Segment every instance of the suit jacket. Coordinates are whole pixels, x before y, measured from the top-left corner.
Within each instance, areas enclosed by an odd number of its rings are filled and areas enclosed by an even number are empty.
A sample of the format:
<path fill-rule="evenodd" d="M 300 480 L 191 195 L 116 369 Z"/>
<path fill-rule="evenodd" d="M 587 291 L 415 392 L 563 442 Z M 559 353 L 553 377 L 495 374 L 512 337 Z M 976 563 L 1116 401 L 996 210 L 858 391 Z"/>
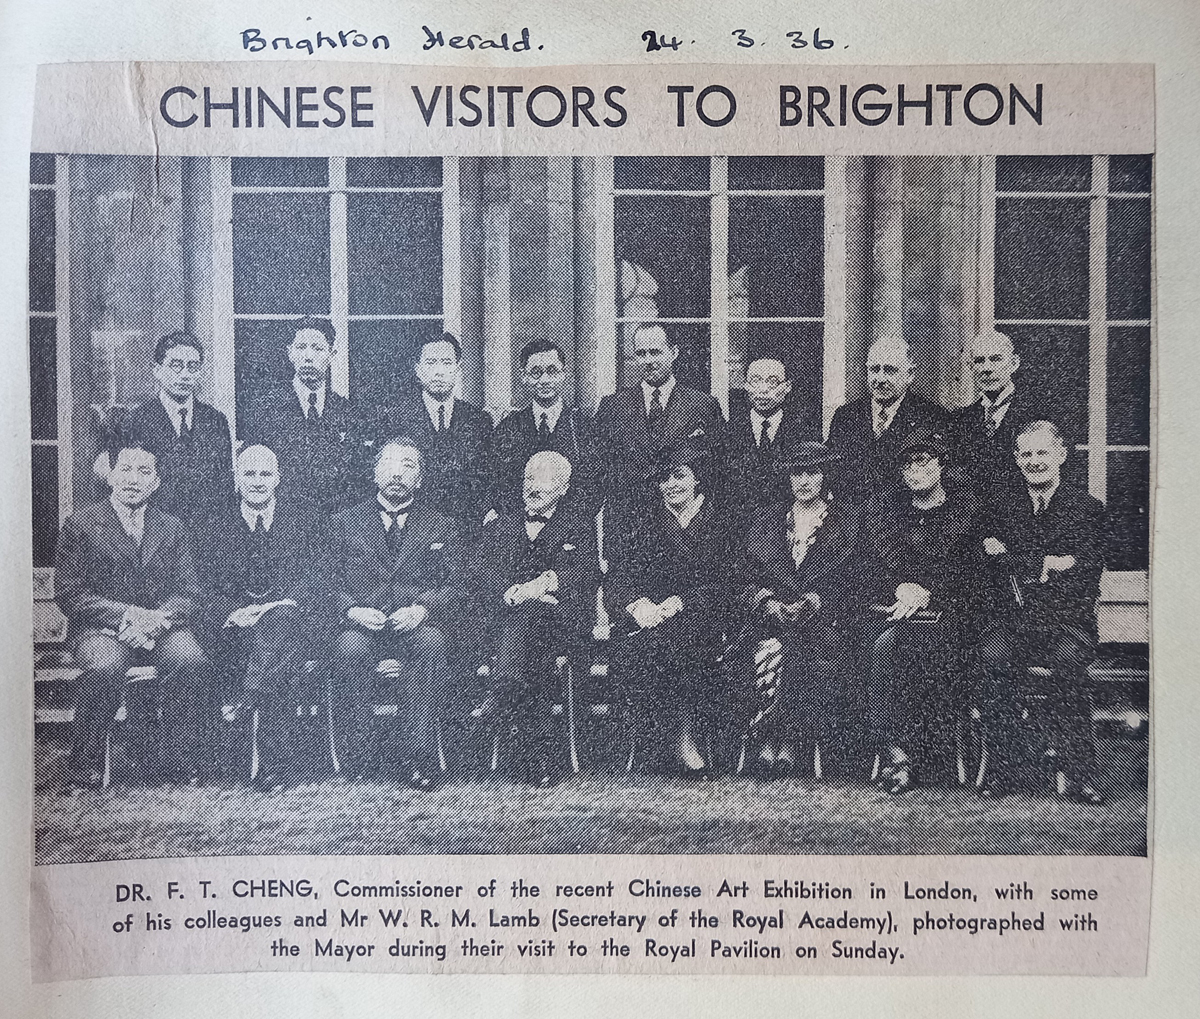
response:
<path fill-rule="evenodd" d="M 317 511 L 310 503 L 281 497 L 276 503 L 272 525 L 263 538 L 262 554 L 268 572 L 266 578 L 256 570 L 259 553 L 255 548 L 255 539 L 240 510 L 240 501 L 230 500 L 211 521 L 198 555 L 201 580 L 206 592 L 206 616 L 218 631 L 232 610 L 252 603 L 257 604 L 288 598 L 296 601 L 300 611 L 311 616 L 315 612 L 322 555 L 322 533 Z"/>
<path fill-rule="evenodd" d="M 757 507 L 791 499 L 787 477 L 780 476 L 775 464 L 775 456 L 797 442 L 822 439 L 819 415 L 789 400 L 782 407 L 783 415 L 769 450 L 764 451 L 757 445 L 749 402 L 739 401 L 731 406 L 730 420 L 725 438 L 729 468 L 728 479 L 728 494 L 731 501 L 741 507 L 745 514 L 752 515 Z"/>
<path fill-rule="evenodd" d="M 177 624 L 185 624 L 201 600 L 202 592 L 184 525 L 178 519 L 149 506 L 145 511 L 143 537 L 140 547 L 124 530 L 109 499 L 79 508 L 65 520 L 57 547 L 55 565 L 55 599 L 68 621 L 67 641 L 87 629 L 118 629 L 128 607 L 154 608 L 170 613 Z"/>
<path fill-rule="evenodd" d="M 607 505 L 618 506 L 640 501 L 645 492 L 652 461 L 660 450 L 690 436 L 702 436 L 712 454 L 713 489 L 723 482 L 725 449 L 724 444 L 726 426 L 720 405 L 713 395 L 676 382 L 653 434 L 649 430 L 642 386 L 620 390 L 601 399 L 593 425 L 596 487 Z"/>
<path fill-rule="evenodd" d="M 788 503 L 758 508 L 751 517 L 744 534 L 745 585 L 743 589 L 743 601 L 747 608 L 756 608 L 769 597 L 787 603 L 795 602 L 811 591 L 820 597 L 822 615 L 833 621 L 845 620 L 860 614 L 863 598 L 859 573 L 860 511 L 849 504 L 833 503 L 799 567 L 794 563 L 787 532 Z"/>
<path fill-rule="evenodd" d="M 282 492 L 310 501 L 327 512 L 335 512 L 356 501 L 353 494 L 370 474 L 362 448 L 362 431 L 356 411 L 350 401 L 331 390 L 326 390 L 324 412 L 315 425 L 309 425 L 294 388 L 289 385 L 269 392 L 255 403 L 238 435 L 248 444 L 264 444 L 275 452 L 279 461 Z"/>
<path fill-rule="evenodd" d="M 372 430 L 371 444 L 376 451 L 389 439 L 403 437 L 415 440 L 425 460 L 422 487 L 422 499 L 443 513 L 475 526 L 487 510 L 481 511 L 482 494 L 478 489 L 479 467 L 489 455 L 493 426 L 492 419 L 487 412 L 463 400 L 455 400 L 450 423 L 442 433 L 436 432 L 419 390 L 401 404 L 381 411 Z"/>
<path fill-rule="evenodd" d="M 875 496 L 894 489 L 899 483 L 899 469 L 896 458 L 903 443 L 914 431 L 923 428 L 949 436 L 949 415 L 941 406 L 909 391 L 902 400 L 887 431 L 877 438 L 874 433 L 872 400 L 869 394 L 839 407 L 832 418 L 827 442 L 841 459 L 837 471 L 839 493 L 857 503 L 862 503 Z"/>
<path fill-rule="evenodd" d="M 159 399 L 155 398 L 133 408 L 129 413 L 127 424 L 131 437 L 141 441 L 156 453 L 161 483 L 152 503 L 163 511 L 185 521 L 206 519 L 233 489 L 231 434 L 227 420 L 222 412 L 196 399 L 187 437 L 177 436 L 174 427 Z"/>
<path fill-rule="evenodd" d="M 472 587 L 489 621 L 496 622 L 511 610 L 503 602 L 503 595 L 513 584 L 526 582 L 551 569 L 557 574 L 559 586 L 556 596 L 568 638 L 582 637 L 590 633 L 595 616 L 595 598 L 599 577 L 594 521 L 590 515 L 563 502 L 533 541 L 529 540 L 525 527 L 524 513 L 504 513 L 484 526 L 472 574 Z"/>
<path fill-rule="evenodd" d="M 464 594 L 463 551 L 458 524 L 428 503 L 418 499 L 411 508 L 397 547 L 389 550 L 377 500 L 372 498 L 337 514 L 329 522 L 326 571 L 336 617 L 342 619 L 350 607 L 374 607 L 386 613 L 414 604 L 426 607 L 431 624 L 452 628 Z"/>
<path fill-rule="evenodd" d="M 990 574 L 989 607 L 994 618 L 1015 618 L 1018 614 L 1037 627 L 1072 625 L 1097 639 L 1096 607 L 1105 557 L 1104 504 L 1082 490 L 1063 482 L 1044 511 L 1035 517 L 1028 489 L 998 493 L 989 511 L 982 535 L 995 537 L 1005 545 L 1007 553 L 997 557 L 985 556 Z M 1077 562 L 1070 570 L 1052 573 L 1046 583 L 1039 582 L 1046 555 L 1071 555 Z M 1023 607 L 1018 608 L 1013 588 L 1014 580 L 1021 593 Z"/>
<path fill-rule="evenodd" d="M 539 433 L 534 409 L 530 407 L 514 411 L 502 420 L 493 432 L 489 457 L 480 461 L 480 491 L 484 493 L 484 511 L 493 510 L 502 513 L 523 513 L 523 471 L 529 457 L 543 450 L 558 452 L 570 462 L 572 468 L 571 485 L 575 506 L 594 506 L 595 498 L 591 475 L 593 470 L 590 425 L 576 408 L 564 407 L 556 427 L 545 440 Z"/>
<path fill-rule="evenodd" d="M 994 435 L 989 437 L 986 430 L 981 399 L 952 413 L 951 436 L 958 463 L 968 472 L 968 476 L 985 496 L 1002 488 L 1025 488 L 1024 479 L 1016 465 L 1014 454 L 1016 435 L 1022 426 L 1033 420 L 1045 419 L 1046 415 L 1038 402 L 1025 390 L 1017 388 L 1014 392 L 1007 411 Z"/>

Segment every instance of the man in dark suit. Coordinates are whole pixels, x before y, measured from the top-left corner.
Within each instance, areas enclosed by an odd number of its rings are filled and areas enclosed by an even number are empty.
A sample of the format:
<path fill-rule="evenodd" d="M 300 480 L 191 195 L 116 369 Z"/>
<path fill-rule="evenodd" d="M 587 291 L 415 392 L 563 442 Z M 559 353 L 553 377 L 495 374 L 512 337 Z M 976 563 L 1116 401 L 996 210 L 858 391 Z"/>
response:
<path fill-rule="evenodd" d="M 524 754 L 528 777 L 542 788 L 556 783 L 563 773 L 561 753 L 552 746 L 552 718 L 554 663 L 556 655 L 571 652 L 590 630 L 594 612 L 598 566 L 594 523 L 590 514 L 579 510 L 568 496 L 572 476 L 571 465 L 561 453 L 540 450 L 530 457 L 523 473 L 523 509 L 519 513 L 506 510 L 485 525 L 472 583 L 490 620 L 495 650 L 492 690 L 495 710 L 513 725 L 525 741 Z M 491 705 L 485 704 L 479 714 L 487 714 Z"/>
<path fill-rule="evenodd" d="M 561 348 L 551 340 L 540 339 L 529 342 L 520 353 L 524 384 L 532 397 L 529 407 L 514 411 L 500 422 L 493 433 L 490 457 L 481 465 L 486 502 L 485 511 L 516 513 L 522 508 L 524 471 L 529 458 L 537 452 L 552 451 L 561 454 L 570 464 L 573 501 L 577 507 L 590 506 L 593 500 L 588 479 L 589 431 L 577 408 L 564 406 L 565 362 Z"/>
<path fill-rule="evenodd" d="M 840 460 L 839 478 L 842 494 L 857 504 L 895 488 L 898 484 L 894 465 L 900 448 L 915 431 L 947 434 L 949 416 L 941 406 L 909 391 L 914 375 L 908 344 L 900 338 L 884 337 L 873 342 L 867 356 L 868 394 L 844 405 L 835 411 L 829 430 L 828 443 Z"/>
<path fill-rule="evenodd" d="M 236 459 L 235 478 L 239 498 L 213 520 L 200 553 L 201 578 L 208 593 L 207 606 L 210 626 L 215 635 L 216 660 L 244 672 L 243 710 L 257 713 L 258 770 L 253 781 L 261 790 L 271 792 L 283 787 L 286 780 L 287 693 L 298 674 L 315 619 L 315 602 L 320 544 L 317 510 L 297 497 L 276 498 L 281 473 L 274 451 L 262 445 L 244 446 Z"/>
<path fill-rule="evenodd" d="M 951 432 L 956 448 L 958 461 L 970 471 L 972 479 L 982 492 L 993 493 L 1022 486 L 1023 480 L 1013 455 L 1016 435 L 1024 425 L 1043 416 L 1030 394 L 1016 386 L 1015 375 L 1022 364 L 1010 337 L 1001 332 L 991 331 L 976 336 L 972 342 L 971 353 L 978 396 L 975 402 L 953 413 Z"/>
<path fill-rule="evenodd" d="M 448 673 L 446 630 L 452 629 L 463 598 L 463 565 L 459 526 L 423 497 L 421 454 L 411 439 L 388 441 L 377 453 L 374 473 L 377 496 L 336 515 L 329 524 L 328 575 L 340 631 L 335 638 L 333 660 L 335 705 L 343 735 L 344 768 L 351 777 L 369 776 L 378 767 L 372 733 L 376 675 L 399 682 L 406 714 L 403 734 L 405 779 L 413 788 L 424 790 L 434 786 L 436 771 L 436 724 L 444 699 Z"/>
<path fill-rule="evenodd" d="M 752 514 L 758 507 L 790 498 L 786 477 L 781 477 L 773 462 L 779 452 L 790 448 L 803 441 L 821 440 L 821 425 L 817 413 L 797 406 L 790 399 L 792 385 L 784 358 L 772 354 L 762 354 L 748 364 L 746 375 L 746 402 L 732 405 L 726 441 L 729 461 L 729 491 L 745 515 Z"/>
<path fill-rule="evenodd" d="M 374 430 L 376 448 L 398 436 L 406 436 L 415 441 L 423 457 L 422 501 L 470 526 L 476 526 L 485 514 L 478 509 L 482 500 L 476 490 L 479 468 L 489 455 L 493 424 L 491 417 L 482 409 L 455 397 L 454 391 L 460 375 L 461 347 L 456 337 L 449 333 L 424 339 L 416 353 L 414 372 L 420 386 L 419 392 L 399 405 L 381 412 Z"/>
<path fill-rule="evenodd" d="M 294 372 L 291 385 L 270 391 L 256 400 L 238 434 L 247 444 L 263 444 L 275 451 L 285 488 L 309 500 L 326 512 L 336 512 L 354 502 L 351 491 L 361 465 L 357 461 L 362 439 L 357 416 L 351 402 L 328 387 L 328 370 L 335 351 L 335 329 L 329 320 L 304 317 L 295 322 L 287 353 Z"/>
<path fill-rule="evenodd" d="M 183 523 L 148 503 L 160 483 L 155 453 L 128 440 L 109 458 L 111 498 L 76 510 L 65 520 L 57 548 L 55 567 L 56 599 L 68 622 L 66 645 L 81 670 L 70 762 L 76 787 L 95 788 L 101 784 L 105 739 L 119 703 L 128 668 L 137 661 L 148 661 L 159 668 L 163 711 L 163 761 L 167 778 L 195 778 L 201 766 L 202 711 L 207 707 L 208 663 L 188 624 L 202 595 Z"/>
<path fill-rule="evenodd" d="M 661 325 L 647 324 L 638 328 L 634 336 L 634 354 L 642 378 L 639 384 L 602 397 L 593 425 L 595 454 L 596 486 L 608 508 L 620 509 L 640 500 L 657 457 L 664 450 L 690 438 L 693 444 L 705 446 L 709 455 L 711 491 L 723 489 L 725 462 L 725 422 L 720 405 L 712 395 L 677 382 L 673 370 L 680 351 Z"/>
<path fill-rule="evenodd" d="M 1105 797 L 1091 785 L 1095 766 L 1088 665 L 1095 654 L 1097 639 L 1096 603 L 1104 564 L 1104 508 L 1101 502 L 1063 480 L 1060 471 L 1068 456 L 1060 429 L 1048 420 L 1026 423 L 1017 434 L 1015 459 L 1026 485 L 995 501 L 982 545 L 992 569 L 988 625 L 976 645 L 981 671 L 980 707 L 991 760 L 991 773 L 980 791 L 989 796 L 1007 792 L 1010 777 L 1006 772 L 1014 736 L 1017 690 L 1028 687 L 1027 674 L 1035 676 L 1045 700 L 1038 716 L 1060 794 L 1086 804 L 1100 805 Z"/>
<path fill-rule="evenodd" d="M 128 437 L 157 453 L 161 484 L 154 501 L 157 508 L 186 522 L 203 521 L 232 489 L 232 448 L 229 424 L 224 414 L 195 397 L 204 355 L 200 341 L 184 331 L 163 336 L 156 344 L 154 373 L 158 386 L 157 397 L 130 410 L 125 425 Z"/>

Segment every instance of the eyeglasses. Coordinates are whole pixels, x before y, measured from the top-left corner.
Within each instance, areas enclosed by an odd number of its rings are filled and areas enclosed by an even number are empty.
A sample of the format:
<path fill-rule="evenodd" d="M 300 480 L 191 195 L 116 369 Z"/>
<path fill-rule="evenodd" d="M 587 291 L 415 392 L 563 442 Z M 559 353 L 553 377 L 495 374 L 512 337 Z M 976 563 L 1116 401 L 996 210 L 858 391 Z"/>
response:
<path fill-rule="evenodd" d="M 779 376 L 773 376 L 765 377 L 754 375 L 748 375 L 746 379 L 747 388 L 776 388 L 784 384 L 788 380 Z"/>
<path fill-rule="evenodd" d="M 175 374 L 182 374 L 186 372 L 192 374 L 199 373 L 201 366 L 201 362 L 197 360 L 184 361 L 179 359 L 171 359 L 166 362 L 166 367 Z"/>
<path fill-rule="evenodd" d="M 563 374 L 563 368 L 555 366 L 548 366 L 544 367 L 531 367 L 525 369 L 525 374 L 529 377 L 535 379 L 546 377 L 551 378 L 559 376 Z"/>

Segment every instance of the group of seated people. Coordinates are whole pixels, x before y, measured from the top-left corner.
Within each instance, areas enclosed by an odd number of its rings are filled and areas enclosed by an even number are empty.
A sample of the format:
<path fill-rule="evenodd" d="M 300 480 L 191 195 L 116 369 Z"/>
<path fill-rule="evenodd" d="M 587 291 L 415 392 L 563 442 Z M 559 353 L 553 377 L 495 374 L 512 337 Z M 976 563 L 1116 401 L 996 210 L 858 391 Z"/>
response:
<path fill-rule="evenodd" d="M 1063 477 L 1067 440 L 1015 381 L 1021 362 L 1008 336 L 989 331 L 972 346 L 979 399 L 954 414 L 910 391 L 914 371 L 905 342 L 883 337 L 867 353 L 868 394 L 836 411 L 824 442 L 819 415 L 793 402 L 786 354 L 764 352 L 747 366 L 745 403 L 727 421 L 714 397 L 675 380 L 676 346 L 660 325 L 643 325 L 633 337 L 639 384 L 604 397 L 592 420 L 564 404 L 565 355 L 549 340 L 528 344 L 519 363 L 532 402 L 493 427 L 490 416 L 456 396 L 461 350 L 452 334 L 429 337 L 414 353 L 415 392 L 405 404 L 366 416 L 328 386 L 336 336 L 326 320 L 300 319 L 287 350 L 292 384 L 254 404 L 235 458 L 225 416 L 196 398 L 203 347 L 185 332 L 162 337 L 154 355 L 159 398 L 115 418 L 100 463 L 111 495 L 68 516 L 56 550 L 55 596 L 68 622 L 67 649 L 81 671 L 70 759 L 72 789 L 100 784 L 105 741 L 131 664 L 155 664 L 161 685 L 163 778 L 201 782 L 210 759 L 216 670 L 238 674 L 242 710 L 255 713 L 259 787 L 272 792 L 297 779 L 288 754 L 294 683 L 306 660 L 326 662 L 339 771 L 351 780 L 394 777 L 421 791 L 441 781 L 438 724 L 454 708 L 501 733 L 528 781 L 549 787 L 566 774 L 556 661 L 587 657 L 603 599 L 607 661 L 632 766 L 703 780 L 722 770 L 768 779 L 838 767 L 897 796 L 941 776 L 939 761 L 964 718 L 977 717 L 987 764 L 972 778 L 984 797 L 1011 791 L 1026 693 L 1039 698 L 1039 736 L 1061 795 L 1097 805 L 1087 666 L 1097 646 L 1095 607 L 1103 564 L 1103 506 Z M 399 704 L 400 771 L 383 776 L 375 710 L 382 697 Z"/>

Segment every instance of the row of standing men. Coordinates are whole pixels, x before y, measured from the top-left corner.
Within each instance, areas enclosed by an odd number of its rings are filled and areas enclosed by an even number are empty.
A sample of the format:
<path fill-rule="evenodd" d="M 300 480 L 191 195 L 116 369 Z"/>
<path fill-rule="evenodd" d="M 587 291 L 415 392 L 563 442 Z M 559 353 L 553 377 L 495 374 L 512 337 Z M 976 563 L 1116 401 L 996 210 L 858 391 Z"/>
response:
<path fill-rule="evenodd" d="M 1034 481 L 1014 453 L 1021 428 L 1042 417 L 1015 383 L 1020 359 L 1003 333 L 977 337 L 973 354 L 980 399 L 955 415 L 909 391 L 914 369 L 903 341 L 880 339 L 868 354 L 869 394 L 836 411 L 825 448 L 817 415 L 791 401 L 787 355 L 764 352 L 747 367 L 747 404 L 728 426 L 714 397 L 675 381 L 676 347 L 660 325 L 642 327 L 633 338 L 640 383 L 604 398 L 591 422 L 563 404 L 564 356 L 552 342 L 529 344 L 520 363 L 532 403 L 492 428 L 490 416 L 455 396 L 461 350 L 450 334 L 424 342 L 413 360 L 418 389 L 405 405 L 378 412 L 370 428 L 327 383 L 335 338 L 327 321 L 302 319 L 288 344 L 293 382 L 251 408 L 235 470 L 224 416 L 195 397 L 204 350 L 186 333 L 163 337 L 154 354 L 158 397 L 112 423 L 111 498 L 68 519 L 58 552 L 57 594 L 70 626 L 68 642 L 84 673 L 73 757 L 77 782 L 95 781 L 96 754 L 130 660 L 152 653 L 164 672 L 165 717 L 183 722 L 204 712 L 199 683 L 178 681 L 212 658 L 244 667 L 246 700 L 260 708 L 266 762 L 260 782 L 273 787 L 286 770 L 281 695 L 305 637 L 332 626 L 335 693 L 346 769 L 368 775 L 376 764 L 371 712 L 379 677 L 400 685 L 406 708 L 404 778 L 419 789 L 433 784 L 434 727 L 452 670 L 446 635 L 466 629 L 468 591 L 482 608 L 491 644 L 464 657 L 493 660 L 493 686 L 474 713 L 520 724 L 529 773 L 541 785 L 560 771 L 547 715 L 546 655 L 590 630 L 598 560 L 610 566 L 603 592 L 614 628 L 611 658 L 643 743 L 695 778 L 711 773 L 716 705 L 731 705 L 747 740 L 739 765 L 766 776 L 793 769 L 802 745 L 846 748 L 861 717 L 877 779 L 892 793 L 915 784 L 917 731 L 962 706 L 953 688 L 968 648 L 983 679 L 973 700 L 991 704 L 993 757 L 1004 760 L 1016 676 L 1031 653 L 1054 666 L 1064 738 L 1055 743 L 1073 795 L 1092 800 L 1090 734 L 1080 735 L 1084 688 L 1078 670 L 1095 644 L 1094 591 L 1102 564 L 1098 503 L 1061 485 L 1058 429 L 1034 433 L 1034 458 L 1053 476 L 1053 515 L 1038 512 Z M 156 557 L 177 567 L 185 549 L 197 548 L 196 613 L 181 585 L 146 583 L 154 530 L 170 530 L 178 552 Z M 1000 602 L 967 599 L 966 565 L 1001 566 Z M 202 763 L 193 725 L 181 724 L 170 762 L 181 778 Z M 749 677 L 743 685 L 719 680 L 730 662 Z M 1043 597 L 1064 578 L 1073 583 L 1073 597 Z M 1036 534 L 1012 535 L 1027 516 L 1037 516 Z M 1043 640 L 1047 625 L 1081 645 Z M 1002 766 L 982 787 L 1003 792 Z M 362 477 L 375 478 L 375 492 L 360 502 Z M 105 547 L 103 527 L 123 532 Z M 601 506 L 601 552 L 593 520 Z M 870 677 L 857 698 L 854 675 Z"/>

